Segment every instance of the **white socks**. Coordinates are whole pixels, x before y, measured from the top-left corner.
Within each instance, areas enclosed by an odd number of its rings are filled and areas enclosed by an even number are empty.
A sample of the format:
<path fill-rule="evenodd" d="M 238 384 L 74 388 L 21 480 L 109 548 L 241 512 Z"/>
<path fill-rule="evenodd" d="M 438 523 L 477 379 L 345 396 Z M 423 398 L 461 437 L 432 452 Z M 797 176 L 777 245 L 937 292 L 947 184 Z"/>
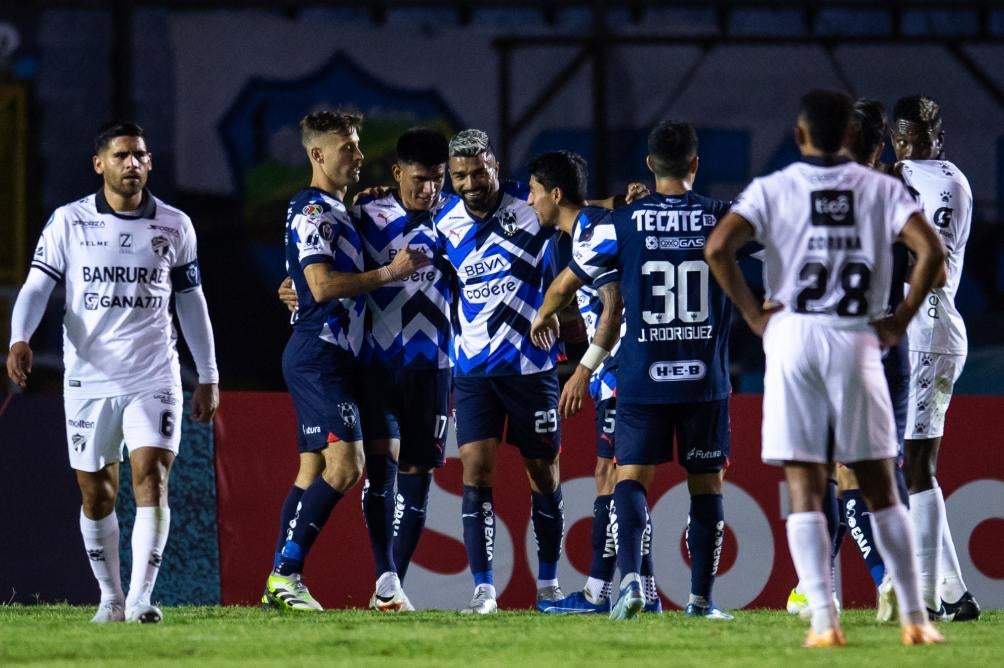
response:
<path fill-rule="evenodd" d="M 117 516 L 114 511 L 106 517 L 99 520 L 87 519 L 81 507 L 80 520 L 80 529 L 92 571 L 99 584 L 101 595 L 101 602 L 112 601 L 122 602 L 124 598 L 121 583 L 119 552 L 119 540 L 120 534 Z"/>
<path fill-rule="evenodd" d="M 872 512 L 871 519 L 876 547 L 883 556 L 887 572 L 891 578 L 897 596 L 900 613 L 901 624 L 921 624 L 928 620 L 918 581 L 918 563 L 916 557 L 916 547 L 908 513 L 904 506 L 898 503 L 887 508 Z"/>
<path fill-rule="evenodd" d="M 136 507 L 136 517 L 131 541 L 132 549 L 132 574 L 126 607 L 128 608 L 139 603 L 149 604 L 159 570 L 164 549 L 168 537 L 170 522 L 170 509 L 166 507 Z"/>
<path fill-rule="evenodd" d="M 966 592 L 967 588 L 963 580 L 955 546 L 946 515 L 946 521 L 943 526 L 942 541 L 939 563 L 939 595 L 945 602 L 952 603 L 958 602 Z M 936 490 L 944 505 L 942 492 L 939 486 Z"/>
<path fill-rule="evenodd" d="M 910 507 L 909 514 L 916 538 L 916 554 L 919 568 L 918 577 L 924 605 L 934 611 L 940 610 L 941 604 L 937 597 L 938 570 L 941 559 L 942 537 L 946 525 L 944 500 L 940 488 L 937 487 L 910 495 Z"/>
<path fill-rule="evenodd" d="M 831 545 L 824 514 L 818 511 L 789 514 L 786 525 L 789 549 L 799 580 L 799 591 L 805 594 L 812 614 L 811 622 L 814 633 L 821 634 L 832 628 L 838 628 L 837 614 L 833 602 L 833 591 L 830 558 Z"/>
<path fill-rule="evenodd" d="M 590 602 L 595 603 L 599 602 L 603 598 L 609 596 L 611 591 L 612 583 L 590 576 L 587 580 L 585 587 L 587 598 Z"/>

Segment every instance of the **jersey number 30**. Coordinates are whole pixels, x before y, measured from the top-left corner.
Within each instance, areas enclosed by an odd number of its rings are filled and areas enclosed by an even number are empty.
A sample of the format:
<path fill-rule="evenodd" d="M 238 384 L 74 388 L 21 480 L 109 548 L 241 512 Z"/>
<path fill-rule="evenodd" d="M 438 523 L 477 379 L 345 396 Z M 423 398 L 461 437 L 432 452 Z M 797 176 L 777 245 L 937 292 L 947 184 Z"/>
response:
<path fill-rule="evenodd" d="M 651 260 L 642 264 L 641 271 L 644 283 L 649 285 L 651 296 L 658 299 L 642 299 L 649 305 L 653 306 L 652 310 L 642 310 L 642 318 L 646 323 L 654 325 L 663 325 L 677 319 L 685 323 L 704 322 L 709 316 L 708 292 L 709 288 L 709 269 L 707 264 L 700 260 L 685 261 L 675 266 L 671 262 Z M 696 293 L 696 304 L 692 303 L 693 292 L 691 286 L 691 280 L 697 280 L 699 284 Z M 660 297 L 662 302 L 662 309 L 656 308 Z M 661 274 L 661 280 L 653 278 Z"/>

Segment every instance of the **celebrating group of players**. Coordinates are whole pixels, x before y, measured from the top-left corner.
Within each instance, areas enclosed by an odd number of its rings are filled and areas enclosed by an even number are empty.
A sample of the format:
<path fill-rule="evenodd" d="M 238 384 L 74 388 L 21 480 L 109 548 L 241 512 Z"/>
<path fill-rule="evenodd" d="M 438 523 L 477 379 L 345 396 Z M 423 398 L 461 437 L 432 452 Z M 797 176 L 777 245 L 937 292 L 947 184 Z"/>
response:
<path fill-rule="evenodd" d="M 448 140 L 432 128 L 409 129 L 398 139 L 393 189 L 372 188 L 347 207 L 346 193 L 360 181 L 362 116 L 347 112 L 316 111 L 301 120 L 301 138 L 312 168 L 311 184 L 290 201 L 285 230 L 286 267 L 292 284 L 279 292 L 293 309 L 292 330 L 281 364 L 297 413 L 299 469 L 282 506 L 272 572 L 266 582 L 262 604 L 298 610 L 321 610 L 302 580 L 305 560 L 336 504 L 364 475 L 363 508 L 377 573 L 370 608 L 386 611 L 414 609 L 401 586 L 424 526 L 432 472 L 443 464 L 452 404 L 463 474 L 462 524 L 475 593 L 462 613 L 495 613 L 493 473 L 502 438 L 520 449 L 530 485 L 538 557 L 537 609 L 547 614 L 606 613 L 619 620 L 662 610 L 651 560 L 652 528 L 645 497 L 658 464 L 677 458 L 687 471 L 691 499 L 686 538 L 693 569 L 686 615 L 731 620 L 711 599 L 724 535 L 722 483 L 730 452 L 728 338 L 733 304 L 765 345 L 763 459 L 784 465 L 790 494 L 789 544 L 800 582 L 794 593 L 812 617 L 806 646 L 843 645 L 830 566 L 840 525 L 832 462 L 840 462 L 844 513 L 874 546 L 871 568 L 886 608 L 898 603 L 904 644 L 941 642 L 928 617 L 977 618 L 980 610 L 962 581 L 933 471 L 951 390 L 966 358 L 965 329 L 954 306 L 973 197 L 964 176 L 942 156 L 941 111 L 926 97 L 903 98 L 894 108 L 895 177 L 875 170 L 887 130 L 880 104 L 816 89 L 802 97 L 795 135 L 803 160 L 752 183 L 731 205 L 691 191 L 699 163 L 696 131 L 685 122 L 663 121 L 649 133 L 647 164 L 655 191 L 634 183 L 625 197 L 589 202 L 585 161 L 567 150 L 544 153 L 529 163 L 529 185 L 504 182 L 487 134 L 467 129 Z M 174 286 L 181 322 L 204 383 L 195 394 L 196 418 L 209 420 L 216 406 L 216 372 L 190 223 L 144 190 L 151 159 L 136 125 L 119 124 L 96 146 L 95 169 L 106 181 L 97 195 L 59 209 L 44 232 L 15 311 L 7 373 L 23 386 L 32 361 L 28 344 L 55 281 L 67 281 L 67 437 L 84 500 L 80 525 L 103 599 L 94 621 L 160 621 L 150 596 L 167 533 L 167 472 L 177 450 L 177 382 L 157 393 L 128 366 L 145 351 L 134 337 L 116 359 L 105 357 L 109 328 L 139 338 L 137 313 L 151 312 L 158 333 L 170 330 L 166 301 L 135 306 L 150 291 Z M 564 523 L 559 465 L 560 421 L 578 411 L 587 394 L 596 404 L 596 482 L 589 577 L 583 589 L 565 597 L 556 578 Z M 157 491 L 137 505 L 151 506 L 153 531 L 147 564 L 136 558 L 130 598 L 125 602 L 117 573 L 117 527 L 113 503 L 123 439 Z M 576 300 L 591 343 L 563 389 L 557 381 L 558 312 Z M 763 261 L 766 302 L 754 297 L 736 262 L 751 253 Z M 560 235 L 570 236 L 573 257 L 561 268 L 557 248 Z M 128 166 L 117 182 L 99 167 L 114 159 Z M 81 402 L 81 379 L 88 373 L 97 398 Z M 899 453 L 905 453 L 906 482 L 896 494 Z M 142 252 L 138 271 L 115 271 Z M 183 224 L 163 225 L 164 210 L 180 216 Z M 103 388 L 101 377 L 132 379 Z M 442 192 L 447 171 L 456 196 Z M 184 304 L 196 293 L 201 311 Z"/>

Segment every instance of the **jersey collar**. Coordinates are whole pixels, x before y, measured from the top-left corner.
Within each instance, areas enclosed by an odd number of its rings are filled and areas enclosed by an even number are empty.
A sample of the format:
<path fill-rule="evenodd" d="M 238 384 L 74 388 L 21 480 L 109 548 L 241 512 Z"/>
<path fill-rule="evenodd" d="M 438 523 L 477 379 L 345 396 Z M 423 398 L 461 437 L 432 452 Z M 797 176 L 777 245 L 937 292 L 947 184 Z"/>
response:
<path fill-rule="evenodd" d="M 852 161 L 849 157 L 841 155 L 834 155 L 830 156 L 803 156 L 800 161 L 813 166 L 827 167 L 839 165 L 851 162 Z"/>
<path fill-rule="evenodd" d="M 148 219 L 154 219 L 156 215 L 156 204 L 153 197 L 147 189 L 143 190 L 141 202 L 138 211 L 138 215 L 133 216 L 123 215 L 114 211 L 107 201 L 103 187 L 97 191 L 95 202 L 96 209 L 99 214 L 109 214 L 125 220 Z"/>

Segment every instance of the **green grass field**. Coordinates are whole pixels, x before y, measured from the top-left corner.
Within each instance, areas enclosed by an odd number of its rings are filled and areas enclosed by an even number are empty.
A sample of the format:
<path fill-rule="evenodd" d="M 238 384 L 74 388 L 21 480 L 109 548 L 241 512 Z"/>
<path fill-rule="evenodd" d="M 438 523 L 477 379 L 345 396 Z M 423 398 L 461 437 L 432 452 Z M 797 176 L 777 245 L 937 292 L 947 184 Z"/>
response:
<path fill-rule="evenodd" d="M 678 612 L 643 616 L 639 621 L 614 623 L 603 617 L 548 617 L 528 612 L 504 612 L 496 616 L 472 618 L 449 612 L 384 615 L 358 610 L 325 612 L 320 614 L 286 614 L 250 608 L 186 607 L 166 608 L 163 625 L 89 625 L 92 608 L 68 606 L 0 606 L 0 666 L 35 665 L 155 666 L 160 665 L 237 666 L 418 665 L 441 666 L 590 666 L 655 665 L 719 667 L 773 665 L 810 660 L 812 665 L 897 667 L 903 665 L 984 667 L 999 664 L 1004 652 L 1004 611 L 985 611 L 981 622 L 940 625 L 949 642 L 942 646 L 902 648 L 897 626 L 875 624 L 872 611 L 846 611 L 842 617 L 849 647 L 837 650 L 801 650 L 806 624 L 777 610 L 740 611 L 733 622 L 688 619 Z"/>

